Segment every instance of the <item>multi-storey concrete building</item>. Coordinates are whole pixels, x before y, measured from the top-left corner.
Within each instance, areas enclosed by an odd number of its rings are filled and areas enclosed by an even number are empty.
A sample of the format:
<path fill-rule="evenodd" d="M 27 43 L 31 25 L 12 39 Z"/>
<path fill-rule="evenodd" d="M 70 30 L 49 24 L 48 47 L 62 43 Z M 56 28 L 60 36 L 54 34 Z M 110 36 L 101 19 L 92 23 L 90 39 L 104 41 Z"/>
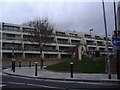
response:
<path fill-rule="evenodd" d="M 99 50 L 101 55 L 106 55 L 105 37 L 103 36 L 97 35 L 93 35 L 82 33 L 75 32 L 61 31 L 56 31 L 58 30 L 54 31 L 55 35 L 54 43 L 48 44 L 46 44 L 43 48 L 43 53 L 42 57 L 45 59 L 54 59 L 59 58 L 57 59 L 69 58 L 72 56 L 66 52 L 69 49 L 67 48 L 73 47 L 77 44 L 79 44 L 83 51 L 88 52 L 89 55 L 89 51 L 94 52 Z M 27 39 L 28 37 L 31 38 L 29 31 L 31 29 L 35 29 L 32 27 L 24 26 L 20 25 L 5 23 L 2 22 L 1 25 L 0 31 L 0 35 L 1 55 L 1 59 L 10 59 L 12 55 L 12 40 L 15 40 L 14 48 L 15 56 L 16 59 L 21 59 L 21 58 L 25 59 L 30 58 L 28 59 L 32 58 L 34 59 L 39 57 L 40 53 L 37 45 L 36 45 L 32 43 Z M 109 51 L 112 52 L 113 52 L 113 46 L 111 42 L 111 38 L 109 38 L 108 41 L 109 47 Z"/>

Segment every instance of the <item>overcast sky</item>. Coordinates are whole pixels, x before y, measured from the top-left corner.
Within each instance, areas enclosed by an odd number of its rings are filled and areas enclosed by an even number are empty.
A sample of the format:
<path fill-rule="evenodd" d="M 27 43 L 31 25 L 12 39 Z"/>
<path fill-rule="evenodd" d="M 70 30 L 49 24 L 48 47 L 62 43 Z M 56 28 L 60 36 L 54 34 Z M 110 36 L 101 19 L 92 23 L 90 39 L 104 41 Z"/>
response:
<path fill-rule="evenodd" d="M 22 23 L 33 19 L 38 17 L 42 18 L 43 17 L 48 17 L 51 21 L 51 22 L 55 24 L 55 28 L 58 30 L 64 30 L 64 31 L 68 30 L 72 31 L 89 33 L 89 31 L 92 27 L 94 29 L 93 34 L 104 35 L 104 27 L 103 20 L 102 3 L 100 2 L 33 2 L 35 1 L 29 2 L 12 2 L 2 1 L 0 6 L 2 11 L 2 15 L 0 18 L 2 21 L 3 22 L 18 24 L 22 24 Z M 108 34 L 113 34 L 114 26 L 114 21 L 113 6 L 113 2 L 105 2 L 106 15 L 107 19 Z"/>

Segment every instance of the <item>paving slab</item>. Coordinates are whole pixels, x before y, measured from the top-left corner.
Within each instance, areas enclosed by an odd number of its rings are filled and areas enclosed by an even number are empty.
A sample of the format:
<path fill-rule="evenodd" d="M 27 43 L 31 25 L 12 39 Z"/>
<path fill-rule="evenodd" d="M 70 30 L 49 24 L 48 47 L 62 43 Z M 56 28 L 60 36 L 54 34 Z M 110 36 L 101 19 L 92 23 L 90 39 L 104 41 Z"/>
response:
<path fill-rule="evenodd" d="M 20 67 L 22 68 L 17 67 L 14 73 L 11 69 L 12 68 L 10 68 L 3 70 L 3 72 L 9 74 L 13 75 L 22 76 L 34 78 L 47 79 L 65 80 L 80 81 L 80 80 L 83 81 L 101 81 L 105 82 L 105 81 L 109 82 L 107 81 L 111 82 L 109 81 L 113 82 L 117 82 L 120 83 L 120 80 L 117 79 L 117 75 L 115 74 L 110 75 L 112 76 L 112 79 L 108 79 L 108 74 L 96 74 L 82 73 L 75 73 L 73 74 L 73 78 L 70 78 L 70 73 L 56 72 L 44 70 L 39 70 L 38 68 L 38 74 L 39 75 L 35 76 L 35 68 L 33 67 Z"/>

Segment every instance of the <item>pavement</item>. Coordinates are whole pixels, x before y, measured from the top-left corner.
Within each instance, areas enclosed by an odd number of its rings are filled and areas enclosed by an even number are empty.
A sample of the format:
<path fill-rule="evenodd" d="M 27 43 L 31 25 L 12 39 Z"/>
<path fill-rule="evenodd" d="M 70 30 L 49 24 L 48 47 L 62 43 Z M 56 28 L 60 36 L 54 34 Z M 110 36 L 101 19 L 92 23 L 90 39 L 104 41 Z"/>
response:
<path fill-rule="evenodd" d="M 120 84 L 120 80 L 117 79 L 117 75 L 115 74 L 111 74 L 111 79 L 108 79 L 108 74 L 97 74 L 81 73 L 75 73 L 73 74 L 73 78 L 70 78 L 71 73 L 58 72 L 43 70 L 45 69 L 41 70 L 39 68 L 41 67 L 38 67 L 37 77 L 36 75 L 35 77 L 35 67 L 20 67 L 22 68 L 17 67 L 16 68 L 15 72 L 12 71 L 11 68 L 5 69 L 4 68 L 3 73 L 10 74 L 8 75 L 13 75 L 23 77 L 33 78 L 42 79 L 52 80 L 67 81 L 78 81 L 82 82 L 80 81 L 85 82 L 102 82 L 107 83 Z"/>

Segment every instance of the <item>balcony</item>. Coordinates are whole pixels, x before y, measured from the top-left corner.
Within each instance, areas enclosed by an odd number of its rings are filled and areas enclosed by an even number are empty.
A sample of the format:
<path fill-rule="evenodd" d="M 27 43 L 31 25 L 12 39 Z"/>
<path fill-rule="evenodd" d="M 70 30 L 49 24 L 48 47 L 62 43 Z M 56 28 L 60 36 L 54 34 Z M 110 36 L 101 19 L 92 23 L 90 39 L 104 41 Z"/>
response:
<path fill-rule="evenodd" d="M 58 44 L 70 44 L 67 42 L 62 42 L 58 41 Z"/>
<path fill-rule="evenodd" d="M 94 39 L 94 37 L 90 35 L 84 35 L 84 37 L 90 39 Z"/>
<path fill-rule="evenodd" d="M 11 40 L 20 41 L 22 40 L 21 37 L 5 37 L 4 35 L 3 39 L 7 40 Z"/>
<path fill-rule="evenodd" d="M 78 42 L 71 42 L 72 45 L 84 45 L 82 43 Z"/>
<path fill-rule="evenodd" d="M 39 48 L 34 48 L 28 47 L 30 48 L 24 48 L 25 51 L 39 51 Z"/>
<path fill-rule="evenodd" d="M 94 43 L 87 43 L 87 45 L 97 45 Z"/>
<path fill-rule="evenodd" d="M 28 30 L 23 29 L 23 33 L 27 33 L 31 31 L 32 30 L 26 29 Z"/>
<path fill-rule="evenodd" d="M 96 47 L 88 47 L 88 50 L 91 51 L 95 51 L 96 49 Z"/>
<path fill-rule="evenodd" d="M 68 37 L 68 35 L 64 34 L 56 34 L 56 36 Z"/>
<path fill-rule="evenodd" d="M 99 36 L 95 36 L 95 39 L 98 40 L 105 40 Z"/>
<path fill-rule="evenodd" d="M 68 37 L 68 34 L 67 36 L 65 32 L 60 32 L 56 31 L 56 36 L 67 37 Z"/>
<path fill-rule="evenodd" d="M 54 52 L 58 52 L 58 50 L 53 48 L 43 48 L 43 51 Z"/>
<path fill-rule="evenodd" d="M 6 50 L 12 50 L 12 47 L 4 47 L 1 49 Z M 14 47 L 14 50 L 22 50 L 22 48 L 20 47 Z"/>
<path fill-rule="evenodd" d="M 28 38 L 23 38 L 23 41 L 31 42 L 32 41 Z"/>
<path fill-rule="evenodd" d="M 69 36 L 73 38 L 77 38 L 81 39 L 81 37 L 79 36 L 71 36 L 71 35 Z"/>
<path fill-rule="evenodd" d="M 68 49 L 59 49 L 59 52 L 68 52 Z"/>
<path fill-rule="evenodd" d="M 105 50 L 99 50 L 99 51 L 104 53 L 108 51 Z"/>
<path fill-rule="evenodd" d="M 94 38 L 97 40 L 104 40 L 101 38 Z"/>
<path fill-rule="evenodd" d="M 85 40 L 94 41 L 95 40 L 94 37 L 85 37 Z"/>
<path fill-rule="evenodd" d="M 3 31 L 7 31 L 14 32 L 21 32 L 21 30 L 16 28 L 11 28 L 3 27 L 3 29 L 2 27 Z"/>
<path fill-rule="evenodd" d="M 108 41 L 111 41 L 110 37 L 109 39 L 108 37 Z M 106 40 L 106 37 L 104 37 L 104 40 Z"/>
<path fill-rule="evenodd" d="M 109 53 L 114 53 L 114 51 L 113 50 L 109 50 Z"/>
<path fill-rule="evenodd" d="M 105 44 L 96 44 L 99 46 L 105 46 Z"/>
<path fill-rule="evenodd" d="M 113 47 L 113 45 L 108 45 L 108 47 Z"/>

